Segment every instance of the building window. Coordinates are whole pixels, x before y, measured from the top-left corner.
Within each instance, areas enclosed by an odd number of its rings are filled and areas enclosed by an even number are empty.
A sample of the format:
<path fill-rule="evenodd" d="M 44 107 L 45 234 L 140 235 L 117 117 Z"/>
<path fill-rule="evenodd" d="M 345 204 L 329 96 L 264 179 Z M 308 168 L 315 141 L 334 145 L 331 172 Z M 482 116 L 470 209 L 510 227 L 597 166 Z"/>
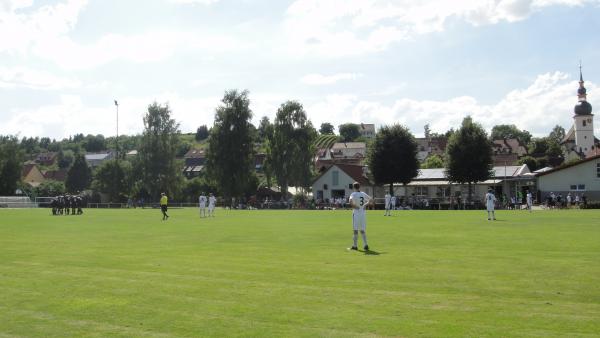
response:
<path fill-rule="evenodd" d="M 597 178 L 600 178 L 600 162 L 598 162 L 597 165 Z"/>
<path fill-rule="evenodd" d="M 582 123 L 583 127 L 585 127 L 587 125 L 585 120 L 583 120 Z"/>
<path fill-rule="evenodd" d="M 354 184 L 350 183 L 348 188 L 352 190 L 353 189 L 353 185 Z"/>
<path fill-rule="evenodd" d="M 577 190 L 577 185 L 570 185 L 570 190 L 574 191 Z"/>
<path fill-rule="evenodd" d="M 414 188 L 414 192 L 415 196 L 420 197 L 427 197 L 428 195 L 428 187 L 426 186 L 418 186 Z"/>
<path fill-rule="evenodd" d="M 332 174 L 332 186 L 338 186 L 339 184 L 339 172 L 337 171 L 333 171 Z"/>
<path fill-rule="evenodd" d="M 436 196 L 441 199 L 443 199 L 451 196 L 451 194 L 450 187 L 437 187 L 437 189 Z"/>
<path fill-rule="evenodd" d="M 578 186 L 578 190 L 581 191 L 585 191 L 585 184 L 579 184 Z"/>

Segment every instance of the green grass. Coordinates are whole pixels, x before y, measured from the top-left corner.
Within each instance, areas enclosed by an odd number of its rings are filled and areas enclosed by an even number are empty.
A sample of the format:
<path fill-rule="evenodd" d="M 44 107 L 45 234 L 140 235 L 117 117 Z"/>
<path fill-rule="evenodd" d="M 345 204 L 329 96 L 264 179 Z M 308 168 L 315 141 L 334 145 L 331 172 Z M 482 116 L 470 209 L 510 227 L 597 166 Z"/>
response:
<path fill-rule="evenodd" d="M 171 220 L 162 222 L 159 210 L 87 210 L 84 216 L 49 217 L 47 209 L 29 210 L 0 210 L 0 337 L 92 337 L 305 336 L 501 337 L 516 336 L 545 337 L 588 337 L 600 335 L 600 212 L 591 210 L 521 212 L 500 210 L 498 222 L 487 222 L 484 212 L 418 211 L 395 212 L 394 217 L 383 217 L 383 211 L 368 212 L 368 235 L 373 254 L 346 251 L 351 241 L 350 211 L 218 211 L 215 219 L 198 219 L 196 209 L 171 210 Z"/>

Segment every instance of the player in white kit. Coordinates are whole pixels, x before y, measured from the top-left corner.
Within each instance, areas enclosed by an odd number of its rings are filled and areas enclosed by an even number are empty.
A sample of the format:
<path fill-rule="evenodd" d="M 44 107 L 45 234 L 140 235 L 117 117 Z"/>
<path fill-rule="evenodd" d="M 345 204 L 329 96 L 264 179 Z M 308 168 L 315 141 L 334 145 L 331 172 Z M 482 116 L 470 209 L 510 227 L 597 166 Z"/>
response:
<path fill-rule="evenodd" d="M 527 208 L 531 213 L 532 211 L 532 193 L 528 190 L 526 194 L 526 200 Z"/>
<path fill-rule="evenodd" d="M 492 189 L 489 189 L 487 194 L 485 196 L 485 201 L 487 209 L 488 215 L 488 220 L 492 219 L 496 221 L 495 214 L 495 206 L 496 198 L 494 194 L 493 193 Z"/>
<path fill-rule="evenodd" d="M 367 251 L 369 250 L 366 234 L 366 207 L 371 201 L 371 197 L 365 193 L 360 191 L 360 185 L 357 181 L 353 183 L 354 192 L 350 195 L 349 200 L 350 205 L 353 209 L 353 246 L 349 249 L 354 250 L 358 250 L 357 246 L 358 238 L 358 232 L 360 231 L 363 240 L 364 246 L 364 250 Z"/>
<path fill-rule="evenodd" d="M 391 216 L 390 207 L 391 209 L 391 195 L 388 193 L 386 193 L 385 196 L 385 212 L 384 216 Z"/>
<path fill-rule="evenodd" d="M 202 192 L 199 198 L 199 207 L 200 217 L 206 217 L 206 208 L 207 198 L 204 193 L 205 192 Z"/>
<path fill-rule="evenodd" d="M 391 200 L 391 210 L 396 210 L 395 207 L 396 207 L 396 203 L 397 199 L 395 195 L 392 195 Z"/>
<path fill-rule="evenodd" d="M 216 197 L 211 193 L 209 194 L 208 203 L 208 213 L 209 217 L 214 217 L 214 212 L 216 201 Z"/>

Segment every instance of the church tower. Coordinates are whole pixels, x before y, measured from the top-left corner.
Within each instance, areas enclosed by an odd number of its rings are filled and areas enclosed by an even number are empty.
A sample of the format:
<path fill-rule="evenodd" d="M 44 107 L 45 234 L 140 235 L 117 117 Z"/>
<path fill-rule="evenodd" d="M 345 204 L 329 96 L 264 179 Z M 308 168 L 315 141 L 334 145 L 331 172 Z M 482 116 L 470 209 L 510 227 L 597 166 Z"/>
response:
<path fill-rule="evenodd" d="M 594 136 L 592 108 L 591 104 L 587 102 L 587 96 L 581 69 L 581 64 L 580 67 L 580 77 L 578 93 L 578 103 L 574 108 L 574 117 L 573 115 L 574 123 L 575 145 L 575 150 L 580 153 L 584 154 L 593 149 L 595 140 Z"/>

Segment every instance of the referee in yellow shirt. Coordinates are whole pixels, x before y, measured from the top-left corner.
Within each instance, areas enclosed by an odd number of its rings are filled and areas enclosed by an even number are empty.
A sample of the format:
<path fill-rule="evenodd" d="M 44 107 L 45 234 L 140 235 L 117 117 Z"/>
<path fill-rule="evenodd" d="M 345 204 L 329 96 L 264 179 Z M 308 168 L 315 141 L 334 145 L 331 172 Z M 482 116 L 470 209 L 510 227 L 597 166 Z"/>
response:
<path fill-rule="evenodd" d="M 161 193 L 160 204 L 161 209 L 163 216 L 163 220 L 165 220 L 169 218 L 168 214 L 167 216 L 167 211 L 168 199 L 165 193 Z"/>

